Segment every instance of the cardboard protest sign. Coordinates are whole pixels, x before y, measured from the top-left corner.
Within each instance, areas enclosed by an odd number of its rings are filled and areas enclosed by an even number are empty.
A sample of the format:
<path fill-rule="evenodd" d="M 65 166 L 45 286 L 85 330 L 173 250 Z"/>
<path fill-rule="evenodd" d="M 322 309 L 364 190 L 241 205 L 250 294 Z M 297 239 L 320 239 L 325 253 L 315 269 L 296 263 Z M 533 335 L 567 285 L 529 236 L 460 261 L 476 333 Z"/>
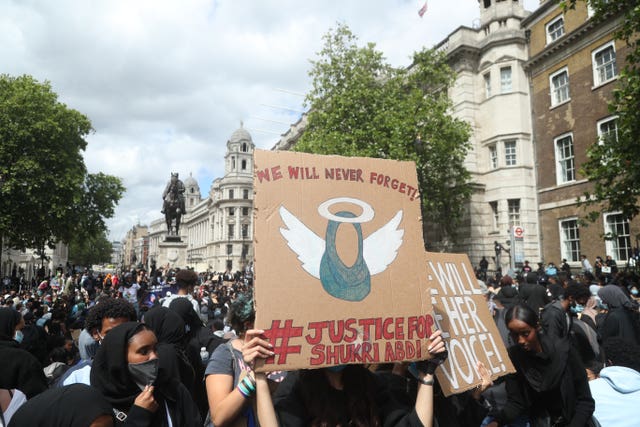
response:
<path fill-rule="evenodd" d="M 311 368 L 351 363 L 381 363 L 428 358 L 428 339 L 434 328 L 430 294 L 424 272 L 424 250 L 416 172 L 414 163 L 365 158 L 353 158 L 255 150 L 255 274 L 256 328 L 264 329 L 274 348 L 275 356 L 258 370 L 266 371 Z"/>
<path fill-rule="evenodd" d="M 485 299 L 479 287 L 467 255 L 456 254 L 426 253 L 427 277 L 432 283 L 431 293 L 435 320 L 438 328 L 442 330 L 449 355 L 448 359 L 435 371 L 439 382 L 446 396 L 470 389 L 481 383 L 476 367 L 477 361 L 482 361 L 494 379 L 515 371 L 498 330 L 490 313 Z"/>

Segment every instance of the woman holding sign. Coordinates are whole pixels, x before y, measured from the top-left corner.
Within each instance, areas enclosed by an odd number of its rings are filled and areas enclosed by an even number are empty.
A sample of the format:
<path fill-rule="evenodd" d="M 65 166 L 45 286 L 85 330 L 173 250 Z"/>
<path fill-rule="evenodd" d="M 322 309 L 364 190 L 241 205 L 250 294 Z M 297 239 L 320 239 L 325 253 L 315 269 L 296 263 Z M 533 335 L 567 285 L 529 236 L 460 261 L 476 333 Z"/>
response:
<path fill-rule="evenodd" d="M 564 426 L 581 427 L 593 425 L 591 419 L 595 406 L 590 391 L 585 371 L 578 352 L 571 345 L 569 340 L 546 335 L 540 327 L 537 314 L 528 305 L 520 304 L 508 309 L 505 315 L 505 320 L 512 339 L 517 344 L 509 347 L 509 355 L 518 372 L 506 378 L 507 402 L 501 410 L 490 413 L 494 421 L 487 425 L 491 427 L 507 425 L 523 416 L 528 416 L 532 426 Z"/>
<path fill-rule="evenodd" d="M 386 384 L 374 374 L 362 365 L 342 365 L 312 370 L 303 370 L 290 374 L 281 385 L 275 397 L 275 408 L 269 391 L 269 387 L 265 374 L 256 373 L 257 405 L 258 418 L 262 427 L 284 426 L 288 427 L 349 425 L 362 427 L 377 426 L 433 426 L 433 395 L 434 371 L 445 359 L 447 355 L 440 331 L 436 331 L 430 338 L 429 352 L 433 358 L 413 366 L 419 383 L 416 403 L 413 410 L 397 403 Z M 251 365 L 257 358 L 266 358 L 272 355 L 271 345 L 260 336 L 265 332 L 261 330 L 249 330 L 243 349 L 244 361 Z"/>

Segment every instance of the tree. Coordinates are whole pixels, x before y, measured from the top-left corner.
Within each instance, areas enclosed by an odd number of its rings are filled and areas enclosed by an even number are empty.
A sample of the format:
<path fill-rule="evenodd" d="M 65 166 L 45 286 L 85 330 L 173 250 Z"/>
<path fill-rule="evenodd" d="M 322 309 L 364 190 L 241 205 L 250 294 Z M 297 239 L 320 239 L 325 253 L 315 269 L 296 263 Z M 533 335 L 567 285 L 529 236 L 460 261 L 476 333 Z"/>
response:
<path fill-rule="evenodd" d="M 91 123 L 87 117 L 59 102 L 49 83 L 40 83 L 29 76 L 13 77 L 0 74 L 0 234 L 9 245 L 16 248 L 33 248 L 43 254 L 45 246 L 53 247 L 57 241 L 69 242 L 76 234 L 85 236 L 105 230 L 104 220 L 113 215 L 113 210 L 125 189 L 118 178 L 102 174 L 91 175 L 87 173 L 82 154 L 87 144 L 85 138 L 92 130 Z"/>
<path fill-rule="evenodd" d="M 640 109 L 638 108 L 640 101 L 640 47 L 638 33 L 640 29 L 640 6 L 638 0 L 618 0 L 614 1 L 596 0 L 589 0 L 585 2 L 594 9 L 593 22 L 601 22 L 611 19 L 621 19 L 620 25 L 614 34 L 615 39 L 624 41 L 629 49 L 626 59 L 626 64 L 620 73 L 616 88 L 613 92 L 613 99 L 609 105 L 611 113 L 617 115 L 617 138 L 611 136 L 602 141 L 595 141 L 587 153 L 588 159 L 582 166 L 581 172 L 594 184 L 593 190 L 585 193 L 582 203 L 588 208 L 597 208 L 587 213 L 587 219 L 594 221 L 598 219 L 603 206 L 604 210 L 614 212 L 619 210 L 626 219 L 632 219 L 640 213 L 640 206 L 638 199 L 640 192 Z M 578 0 L 571 0 L 564 3 L 564 8 L 574 8 Z"/>
<path fill-rule="evenodd" d="M 88 266 L 110 262 L 112 250 L 112 244 L 108 239 L 106 233 L 102 232 L 87 238 L 76 238 L 72 239 L 69 245 L 69 259 L 71 263 L 75 265 Z"/>
<path fill-rule="evenodd" d="M 455 238 L 455 231 L 464 212 L 464 203 L 470 195 L 469 174 L 463 163 L 468 150 L 470 129 L 468 124 L 449 115 L 452 106 L 447 91 L 456 78 L 447 64 L 444 55 L 429 49 L 414 53 L 413 64 L 409 69 L 391 67 L 372 42 L 359 48 L 356 36 L 344 25 L 339 25 L 324 36 L 324 45 L 317 60 L 312 61 L 312 88 L 305 99 L 309 112 L 307 126 L 294 150 L 314 153 L 383 158 L 414 161 L 417 168 L 424 221 L 445 231 L 449 238 Z"/>

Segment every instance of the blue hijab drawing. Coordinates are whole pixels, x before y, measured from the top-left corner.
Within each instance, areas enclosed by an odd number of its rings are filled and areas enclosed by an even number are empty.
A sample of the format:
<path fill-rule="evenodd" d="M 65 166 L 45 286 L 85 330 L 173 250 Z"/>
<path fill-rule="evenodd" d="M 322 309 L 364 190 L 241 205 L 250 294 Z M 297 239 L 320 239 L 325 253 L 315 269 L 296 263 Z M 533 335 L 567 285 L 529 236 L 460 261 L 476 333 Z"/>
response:
<path fill-rule="evenodd" d="M 402 218 L 402 210 L 398 211 L 389 222 L 364 239 L 361 224 L 373 220 L 375 213 L 371 206 L 362 200 L 348 197 L 328 199 L 318 207 L 318 213 L 328 221 L 324 240 L 316 234 L 283 206 L 278 210 L 286 228 L 281 227 L 280 232 L 293 252 L 297 254 L 304 270 L 312 276 L 319 279 L 325 291 L 334 297 L 348 301 L 362 301 L 371 291 L 371 276 L 383 272 L 395 260 L 399 248 L 403 241 L 404 230 L 398 228 Z M 357 256 L 353 265 L 347 266 L 340 258 L 336 248 L 336 234 L 339 226 L 344 223 L 352 225 L 357 233 Z M 363 212 L 358 216 L 347 210 L 340 211 L 334 214 L 329 211 L 330 206 L 339 203 L 349 203 L 359 206 Z"/>

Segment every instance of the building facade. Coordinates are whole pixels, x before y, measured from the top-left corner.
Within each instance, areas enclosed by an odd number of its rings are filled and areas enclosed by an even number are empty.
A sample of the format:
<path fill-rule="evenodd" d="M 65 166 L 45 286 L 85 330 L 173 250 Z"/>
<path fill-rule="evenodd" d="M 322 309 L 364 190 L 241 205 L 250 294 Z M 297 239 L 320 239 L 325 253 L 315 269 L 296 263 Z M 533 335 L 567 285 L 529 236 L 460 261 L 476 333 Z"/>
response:
<path fill-rule="evenodd" d="M 475 266 L 484 255 L 489 260 L 491 269 L 499 266 L 505 271 L 509 267 L 511 254 L 517 266 L 526 259 L 532 261 L 540 258 L 534 154 L 532 139 L 529 84 L 524 68 L 528 53 L 525 30 L 521 28 L 521 22 L 530 13 L 524 10 L 522 2 L 514 0 L 484 0 L 479 2 L 480 18 L 472 28 L 461 26 L 435 47 L 446 53 L 449 64 L 458 76 L 449 94 L 454 106 L 453 115 L 471 124 L 471 147 L 464 165 L 470 173 L 473 191 L 457 241 L 453 247 L 434 242 L 432 249 L 467 253 Z M 510 249 L 510 234 L 515 227 L 520 227 L 524 232 L 522 244 Z M 505 249 L 499 258 L 495 253 L 495 242 L 500 243 Z"/>
<path fill-rule="evenodd" d="M 593 22 L 591 10 L 582 2 L 578 2 L 575 9 L 564 12 L 556 2 L 550 0 L 541 3 L 540 7 L 524 20 L 523 25 L 529 35 L 530 57 L 525 66 L 530 79 L 532 91 L 532 109 L 536 162 L 538 172 L 537 189 L 543 260 L 557 262 L 564 258 L 575 267 L 579 267 L 580 255 L 585 254 L 591 261 L 597 256 L 611 255 L 615 260 L 625 262 L 631 257 L 640 230 L 638 221 L 630 222 L 618 212 L 602 212 L 597 222 L 586 227 L 581 222 L 587 211 L 576 203 L 593 186 L 581 173 L 580 167 L 587 159 L 587 150 L 593 144 L 601 143 L 604 137 L 617 135 L 616 116 L 611 114 L 608 107 L 627 53 L 625 42 L 614 40 L 613 33 L 618 26 L 621 18 L 613 16 L 601 23 Z M 610 235 L 613 239 L 605 240 L 604 235 Z"/>
<path fill-rule="evenodd" d="M 207 197 L 203 198 L 197 181 L 191 176 L 184 180 L 186 213 L 181 220 L 180 237 L 186 243 L 185 254 L 176 254 L 175 259 L 185 260 L 186 266 L 192 267 L 197 271 L 232 271 L 241 270 L 253 261 L 253 153 L 255 146 L 248 131 L 241 126 L 229 138 L 225 155 L 225 175 L 213 181 Z M 163 245 L 166 235 L 166 227 L 163 218 L 150 223 L 149 234 L 149 264 L 156 263 L 164 264 L 166 259 L 172 265 L 171 258 L 163 254 Z M 181 268 L 185 265 L 175 265 Z"/>

